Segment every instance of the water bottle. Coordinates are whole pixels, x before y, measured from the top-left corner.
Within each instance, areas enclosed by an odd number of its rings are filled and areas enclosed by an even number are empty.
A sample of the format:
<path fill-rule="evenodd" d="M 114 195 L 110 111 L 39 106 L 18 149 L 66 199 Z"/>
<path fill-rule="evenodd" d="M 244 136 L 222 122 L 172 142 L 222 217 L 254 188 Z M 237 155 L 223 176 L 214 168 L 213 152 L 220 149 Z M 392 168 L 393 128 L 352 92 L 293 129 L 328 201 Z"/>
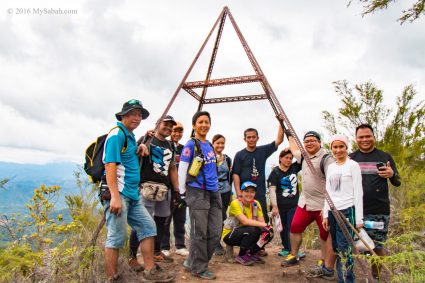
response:
<path fill-rule="evenodd" d="M 196 177 L 198 175 L 201 168 L 203 164 L 203 158 L 200 156 L 195 156 L 191 164 L 189 169 L 188 174 L 194 177 Z"/>
<path fill-rule="evenodd" d="M 384 228 L 384 222 L 378 221 L 365 221 L 364 223 L 364 227 L 368 229 L 370 229 L 383 230 Z"/>

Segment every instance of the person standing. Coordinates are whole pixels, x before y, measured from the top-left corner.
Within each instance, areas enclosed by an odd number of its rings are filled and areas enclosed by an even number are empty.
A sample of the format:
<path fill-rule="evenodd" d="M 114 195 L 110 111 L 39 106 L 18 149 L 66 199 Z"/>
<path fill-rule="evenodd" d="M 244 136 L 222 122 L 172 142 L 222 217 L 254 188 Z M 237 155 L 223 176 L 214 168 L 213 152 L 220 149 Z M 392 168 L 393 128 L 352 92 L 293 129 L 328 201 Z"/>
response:
<path fill-rule="evenodd" d="M 394 186 L 400 186 L 401 182 L 395 162 L 390 154 L 374 147 L 376 142 L 373 129 L 369 124 L 362 124 L 357 127 L 355 132 L 356 138 L 356 143 L 359 149 L 349 155 L 351 159 L 359 163 L 362 175 L 363 194 L 364 192 L 363 202 L 365 229 L 370 237 L 374 240 L 376 254 L 380 256 L 384 256 L 385 252 L 383 244 L 387 238 L 390 215 L 390 206 L 388 181 Z M 379 266 L 373 264 L 372 272 L 375 277 L 378 277 L 380 273 Z"/>
<path fill-rule="evenodd" d="M 363 228 L 363 198 L 362 177 L 360 167 L 358 163 L 348 158 L 348 137 L 338 134 L 331 137 L 330 144 L 332 153 L 335 159 L 335 163 L 330 164 L 327 171 L 326 182 L 326 190 L 333 202 L 338 213 L 347 219 L 354 226 L 358 229 Z M 330 231 L 333 249 L 337 256 L 336 264 L 339 283 L 353 283 L 355 279 L 353 270 L 354 262 L 352 255 L 352 249 L 350 241 L 346 238 L 334 216 L 330 211 L 329 203 L 325 202 L 323 213 L 323 225 L 326 230 Z M 348 230 L 351 237 L 354 238 L 354 232 L 344 223 Z M 345 268 L 342 267 L 342 262 L 344 262 Z"/>
<path fill-rule="evenodd" d="M 218 184 L 216 158 L 212 145 L 206 138 L 211 126 L 211 121 L 210 114 L 205 111 L 197 111 L 192 118 L 192 125 L 195 133 L 195 137 L 187 142 L 183 149 L 178 170 L 179 176 L 179 184 L 180 196 L 189 208 L 190 223 L 191 223 L 189 256 L 184 262 L 185 268 L 190 269 L 193 276 L 209 280 L 215 279 L 216 275 L 208 269 L 208 264 L 213 255 L 214 250 L 220 238 L 222 223 L 222 216 L 221 211 L 222 205 L 220 193 L 218 190 Z"/>
<path fill-rule="evenodd" d="M 166 219 L 170 214 L 171 190 L 178 191 L 178 180 L 177 169 L 174 160 L 174 153 L 172 145 L 166 138 L 171 135 L 172 127 L 177 124 L 172 116 L 167 115 L 161 122 L 151 141 L 149 148 L 149 155 L 143 157 L 142 162 L 140 182 L 141 180 L 141 192 L 144 206 L 155 221 L 157 233 L 154 245 L 154 260 L 157 262 L 169 263 L 174 260 L 161 252 L 161 244 L 165 226 L 164 224 Z M 152 199 L 146 195 L 146 190 L 149 190 L 150 183 L 157 187 L 158 184 L 166 189 L 165 196 L 163 200 Z M 136 233 L 133 229 L 130 236 L 130 258 L 129 262 L 131 267 L 137 255 L 137 246 Z M 140 144 L 144 143 L 148 137 L 143 137 L 138 140 Z"/>
<path fill-rule="evenodd" d="M 124 103 L 122 110 L 115 115 L 118 121 L 117 126 L 108 135 L 105 143 L 103 155 L 103 162 L 105 166 L 107 186 L 110 192 L 110 200 L 105 200 L 101 202 L 105 210 L 107 237 L 105 244 L 105 257 L 106 273 L 108 278 L 108 282 L 117 282 L 121 280 L 117 270 L 119 251 L 124 245 L 128 223 L 136 233 L 136 240 L 141 249 L 142 255 L 144 259 L 144 270 L 142 275 L 144 280 L 150 280 L 164 282 L 169 282 L 174 280 L 174 276 L 163 271 L 160 267 L 155 265 L 153 257 L 154 239 L 156 232 L 155 223 L 143 205 L 139 196 L 138 188 L 140 177 L 139 160 L 137 154 L 138 148 L 133 131 L 140 125 L 141 121 L 149 116 L 149 112 L 145 109 L 139 100 L 132 99 Z M 124 150 L 125 140 L 127 140 L 127 146 Z"/>
<path fill-rule="evenodd" d="M 234 158 L 233 169 L 233 176 L 235 192 L 239 199 L 241 196 L 240 186 L 243 182 L 250 181 L 257 185 L 256 198 L 260 203 L 264 212 L 264 217 L 267 224 L 269 220 L 267 213 L 266 186 L 265 169 L 266 159 L 275 152 L 283 140 L 283 130 L 279 123 L 278 133 L 275 140 L 268 144 L 260 146 L 256 146 L 259 139 L 258 131 L 253 128 L 249 128 L 244 131 L 244 140 L 246 143 L 246 147 L 237 153 Z"/>
<path fill-rule="evenodd" d="M 279 166 L 274 167 L 267 180 L 270 194 L 270 200 L 272 208 L 272 216 L 276 216 L 279 215 L 282 223 L 283 229 L 280 233 L 283 248 L 277 255 L 286 257 L 291 252 L 290 239 L 290 228 L 296 209 L 299 197 L 299 191 L 297 175 L 301 168 L 301 164 L 296 161 L 292 162 L 294 157 L 290 149 L 283 149 L 279 155 Z M 303 252 L 298 252 L 298 256 L 301 257 L 305 256 Z"/>
<path fill-rule="evenodd" d="M 232 168 L 232 161 L 230 157 L 223 153 L 225 146 L 225 137 L 220 134 L 215 134 L 212 139 L 212 143 L 217 160 L 218 179 L 218 183 L 219 191 L 221 195 L 222 205 L 222 218 L 224 222 L 227 217 L 227 210 L 230 203 L 231 197 L 231 192 L 232 188 L 231 186 L 233 179 L 231 172 Z M 219 241 L 214 253 L 216 255 L 224 255 L 224 249 Z"/>
<path fill-rule="evenodd" d="M 308 131 L 304 136 L 303 141 L 306 151 L 316 172 L 318 172 L 321 176 L 312 173 L 308 167 L 306 162 L 303 158 L 302 165 L 302 189 L 290 229 L 290 236 L 291 252 L 281 263 L 282 266 L 291 266 L 299 263 L 298 253 L 302 242 L 302 234 L 311 223 L 315 221 L 319 229 L 319 235 L 321 246 L 321 258 L 316 265 L 307 271 L 308 277 L 320 277 L 331 280 L 334 276 L 334 267 L 336 258 L 333 252 L 331 239 L 323 226 L 321 214 L 325 203 L 324 193 L 325 187 L 325 173 L 328 167 L 333 161 L 331 158 L 327 158 L 326 152 L 321 146 L 321 137 L 316 131 Z M 287 134 L 291 150 L 297 160 L 301 160 L 301 153 L 293 137 L 289 137 L 289 131 Z"/>
<path fill-rule="evenodd" d="M 162 253 L 167 256 L 170 256 L 170 227 L 171 221 L 173 221 L 173 225 L 175 245 L 176 250 L 175 253 L 182 256 L 187 256 L 189 253 L 185 245 L 185 233 L 186 211 L 187 211 L 186 206 L 180 206 L 180 208 L 178 204 L 179 196 L 179 192 L 172 190 L 171 213 L 164 223 L 164 234 L 162 238 L 161 249 Z M 184 129 L 183 125 L 180 122 L 176 121 L 176 125 L 173 126 L 172 132 L 170 138 L 173 146 L 175 150 L 175 163 L 178 170 L 181 154 L 183 149 L 183 145 L 179 143 L 183 135 Z"/>

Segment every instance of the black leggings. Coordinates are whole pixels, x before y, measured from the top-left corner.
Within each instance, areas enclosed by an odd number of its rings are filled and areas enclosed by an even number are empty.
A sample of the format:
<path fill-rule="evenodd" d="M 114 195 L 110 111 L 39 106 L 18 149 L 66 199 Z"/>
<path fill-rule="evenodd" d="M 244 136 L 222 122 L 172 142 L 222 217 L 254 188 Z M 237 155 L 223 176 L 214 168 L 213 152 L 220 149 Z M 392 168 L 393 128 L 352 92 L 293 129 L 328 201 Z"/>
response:
<path fill-rule="evenodd" d="M 223 238 L 223 240 L 227 245 L 234 246 L 240 246 L 239 256 L 245 255 L 248 251 L 253 254 L 259 251 L 261 247 L 258 247 L 257 242 L 259 240 L 261 233 L 261 228 L 257 227 L 249 226 L 241 226 L 243 227 L 238 227 L 234 229 Z"/>

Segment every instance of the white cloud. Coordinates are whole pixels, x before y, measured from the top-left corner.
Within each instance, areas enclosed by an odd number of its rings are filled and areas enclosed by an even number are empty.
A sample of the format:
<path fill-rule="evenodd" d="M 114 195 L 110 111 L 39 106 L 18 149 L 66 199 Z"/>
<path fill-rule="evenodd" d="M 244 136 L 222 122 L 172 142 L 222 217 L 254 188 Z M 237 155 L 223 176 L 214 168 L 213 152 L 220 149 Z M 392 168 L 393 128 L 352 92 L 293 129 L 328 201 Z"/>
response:
<path fill-rule="evenodd" d="M 422 28 L 424 19 L 401 26 L 395 20 L 402 9 L 398 1 L 386 11 L 361 18 L 361 7 L 354 3 L 347 9 L 345 1 L 197 1 L 193 0 L 173 1 L 2 1 L 0 5 L 0 67 L 0 113 L 1 121 L 0 160 L 37 163 L 62 160 L 82 161 L 85 147 L 97 136 L 107 131 L 115 124 L 114 114 L 120 110 L 123 102 L 131 98 L 140 98 L 152 114 L 136 132 L 138 136 L 151 128 L 164 109 L 223 7 L 228 4 L 240 28 L 281 103 L 300 136 L 307 130 L 316 129 L 322 131 L 321 110 L 335 111 L 339 105 L 332 86 L 332 81 L 346 79 L 354 84 L 371 80 L 384 90 L 386 102 L 392 105 L 406 84 L 414 83 L 420 95 L 425 92 L 424 53 L 425 34 Z M 219 132 L 227 136 L 227 152 L 231 155 L 243 147 L 242 132 L 247 127 L 259 128 L 262 143 L 274 140 L 277 124 L 267 101 L 206 105 L 205 108 L 213 113 L 211 135 Z M 254 74 L 227 19 L 213 77 Z M 190 120 L 198 104 L 182 90 L 169 113 L 186 125 L 186 139 L 189 135 Z M 77 15 L 43 15 L 15 14 L 22 8 L 45 8 L 76 9 Z M 214 35 L 190 77 L 191 80 L 204 80 Z M 209 96 L 248 94 L 260 92 L 259 88 L 234 89 L 228 88 L 208 90 Z"/>

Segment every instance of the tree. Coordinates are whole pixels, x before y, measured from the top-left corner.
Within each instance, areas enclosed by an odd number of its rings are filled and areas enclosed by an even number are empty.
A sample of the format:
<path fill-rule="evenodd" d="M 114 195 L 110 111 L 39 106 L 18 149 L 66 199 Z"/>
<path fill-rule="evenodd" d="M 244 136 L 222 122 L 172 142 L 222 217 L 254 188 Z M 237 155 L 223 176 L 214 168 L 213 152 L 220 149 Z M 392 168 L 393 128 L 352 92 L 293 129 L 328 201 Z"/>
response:
<path fill-rule="evenodd" d="M 414 103 L 417 93 L 413 86 L 409 85 L 405 87 L 401 95 L 397 98 L 395 114 L 391 117 L 392 109 L 384 105 L 383 95 L 383 91 L 379 89 L 371 82 L 355 85 L 354 89 L 349 86 L 346 80 L 334 82 L 336 94 L 341 98 L 342 106 L 339 110 L 337 117 L 328 111 L 323 111 L 322 116 L 325 122 L 325 127 L 331 135 L 340 132 L 344 133 L 354 141 L 354 129 L 362 123 L 368 123 L 374 128 L 377 145 L 380 148 L 391 153 L 398 164 L 404 165 L 414 168 L 424 168 L 425 162 L 425 108 L 424 101 Z"/>
<path fill-rule="evenodd" d="M 398 20 L 402 24 L 408 20 L 412 22 L 419 18 L 421 15 L 425 13 L 424 9 L 425 7 L 425 0 L 415 0 L 412 6 L 406 10 L 402 10 L 402 16 Z M 357 0 L 363 4 L 364 9 L 362 13 L 363 16 L 374 12 L 380 10 L 386 9 L 390 2 L 395 2 L 395 0 Z M 351 4 L 352 0 L 350 0 L 349 5 Z"/>

